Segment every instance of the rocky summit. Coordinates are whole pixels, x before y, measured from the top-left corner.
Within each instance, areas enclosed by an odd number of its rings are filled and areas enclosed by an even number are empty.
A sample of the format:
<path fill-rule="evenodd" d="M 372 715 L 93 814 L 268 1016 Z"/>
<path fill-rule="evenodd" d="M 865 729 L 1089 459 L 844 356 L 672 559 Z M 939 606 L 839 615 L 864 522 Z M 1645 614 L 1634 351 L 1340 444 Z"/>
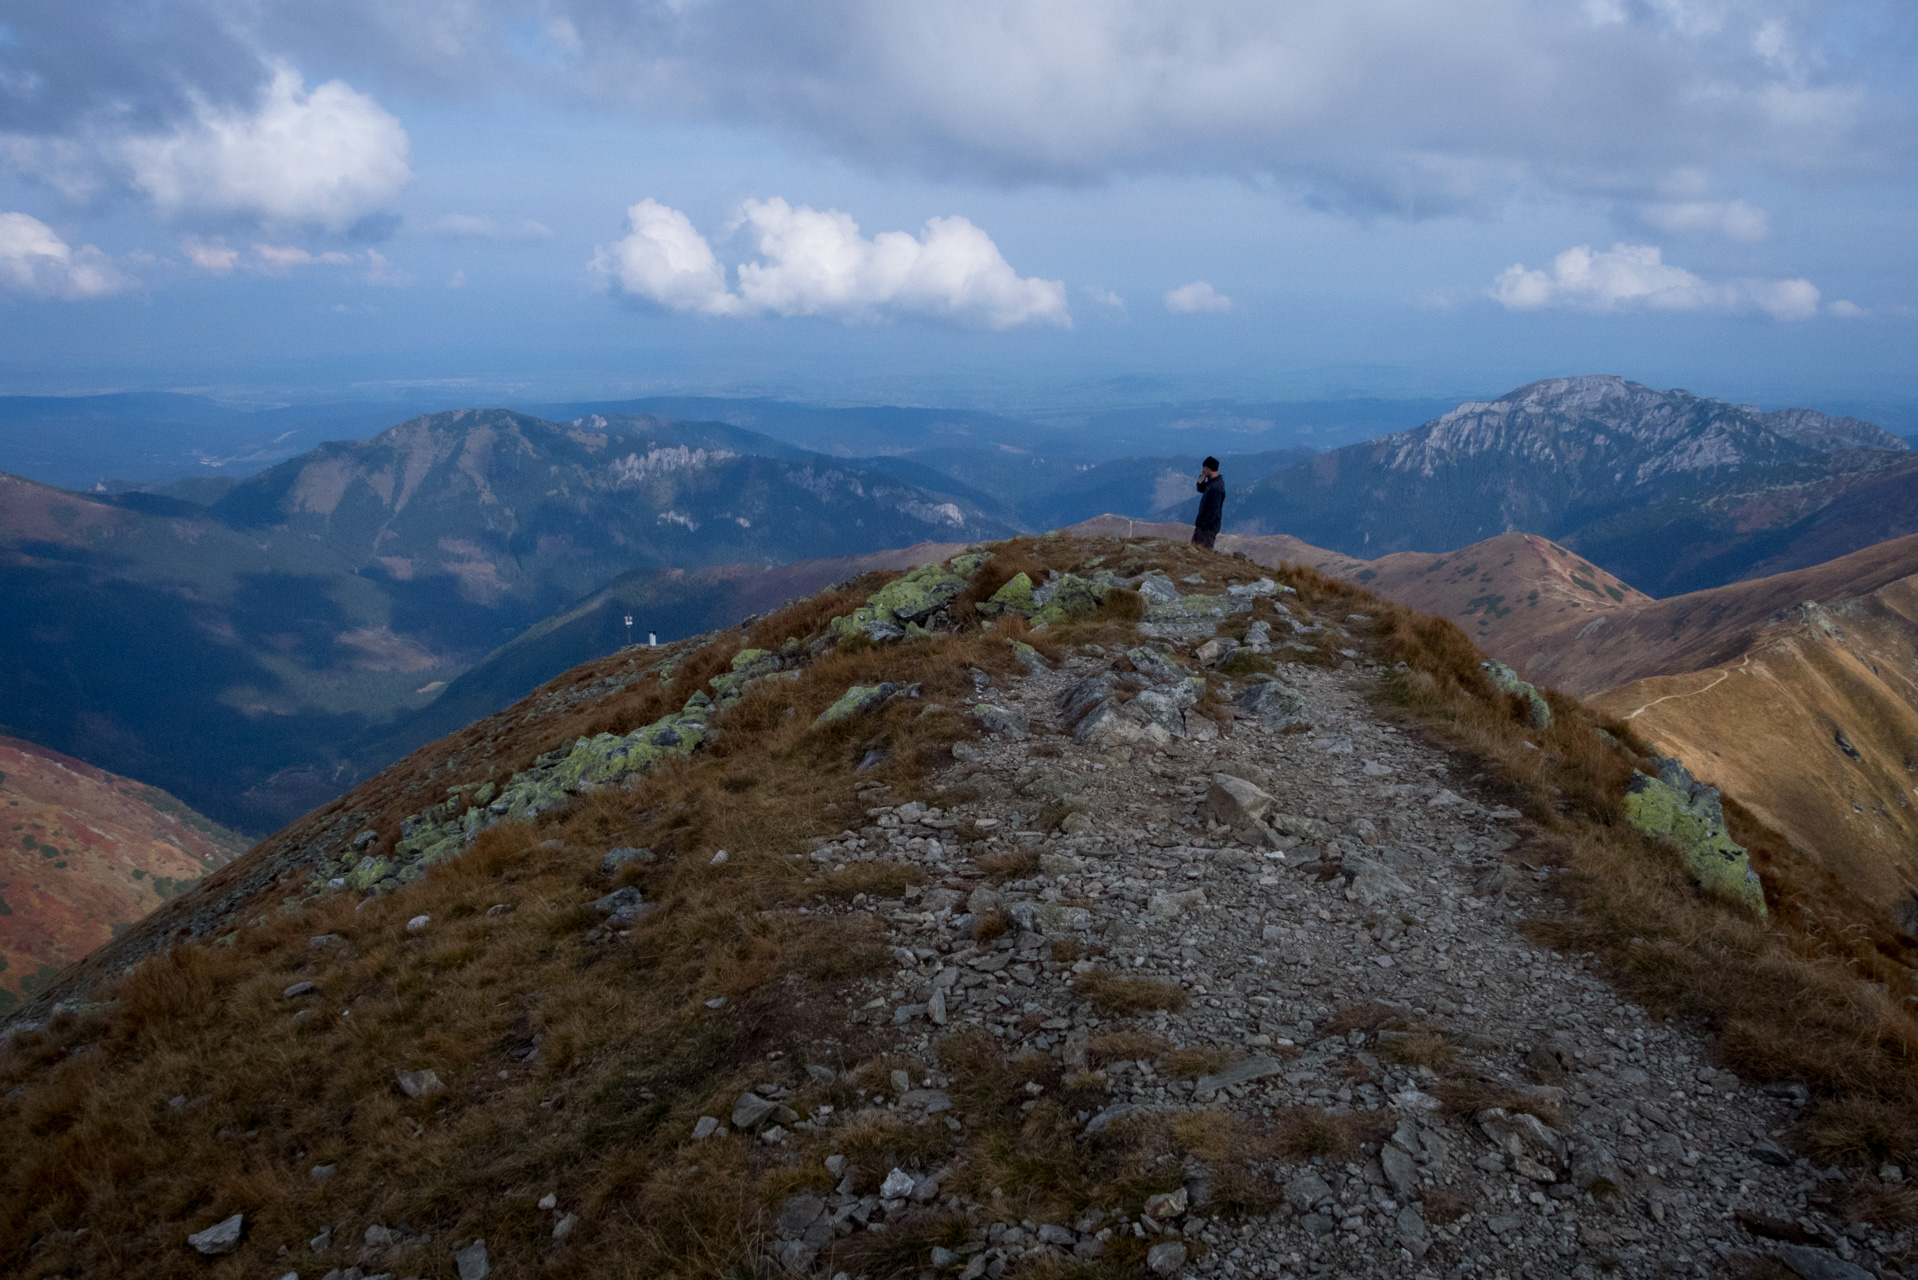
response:
<path fill-rule="evenodd" d="M 118 939 L 13 1018 L 0 1062 L 0 1267 L 22 1276 L 86 1275 L 1054 1277 L 1899 1275 L 1913 1249 L 1910 971 L 1801 926 L 1761 856 L 1776 834 L 1581 706 L 1487 661 L 1455 627 L 1291 564 L 1274 567 L 1156 539 L 1046 537 L 990 544 L 906 575 L 870 574 L 727 632 L 601 660 L 415 756 L 280 834 Z"/>

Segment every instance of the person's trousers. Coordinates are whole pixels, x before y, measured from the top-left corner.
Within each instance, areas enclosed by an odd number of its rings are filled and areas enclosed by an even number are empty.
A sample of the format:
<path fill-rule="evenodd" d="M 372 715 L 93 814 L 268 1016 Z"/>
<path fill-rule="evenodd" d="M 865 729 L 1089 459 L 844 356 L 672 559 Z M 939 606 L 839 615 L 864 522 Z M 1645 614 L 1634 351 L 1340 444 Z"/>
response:
<path fill-rule="evenodd" d="M 1213 549 L 1219 533 L 1218 529 L 1206 530 L 1195 527 L 1191 541 L 1194 544 L 1209 549 Z"/>

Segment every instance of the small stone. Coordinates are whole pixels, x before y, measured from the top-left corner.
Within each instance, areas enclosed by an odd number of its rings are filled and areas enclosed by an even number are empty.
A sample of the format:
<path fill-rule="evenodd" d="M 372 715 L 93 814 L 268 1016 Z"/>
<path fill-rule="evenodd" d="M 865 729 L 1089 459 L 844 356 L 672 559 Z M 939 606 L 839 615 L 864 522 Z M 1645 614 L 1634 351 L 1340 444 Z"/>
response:
<path fill-rule="evenodd" d="M 243 1229 L 243 1215 L 237 1213 L 202 1231 L 188 1236 L 187 1243 L 204 1256 L 219 1256 L 232 1251 L 240 1241 Z"/>
<path fill-rule="evenodd" d="M 712 857 L 709 864 L 715 866 L 723 865 L 728 859 L 728 852 L 724 849 L 719 849 Z"/>
<path fill-rule="evenodd" d="M 1184 1187 L 1173 1191 L 1151 1195 L 1144 1201 L 1144 1212 L 1155 1220 L 1166 1221 L 1185 1215 L 1188 1204 L 1188 1194 Z"/>
<path fill-rule="evenodd" d="M 917 1185 L 917 1180 L 910 1174 L 896 1167 L 889 1172 L 882 1184 L 879 1193 L 882 1199 L 895 1200 L 907 1198 Z"/>
<path fill-rule="evenodd" d="M 1414 1198 L 1420 1186 L 1416 1166 L 1410 1154 L 1395 1143 L 1389 1143 L 1381 1149 L 1380 1158 L 1383 1173 L 1393 1190 L 1394 1197 L 1402 1202 Z"/>
<path fill-rule="evenodd" d="M 1750 1155 L 1760 1162 L 1779 1167 L 1790 1167 L 1793 1158 L 1777 1143 L 1769 1139 L 1760 1139 L 1752 1144 L 1748 1150 Z"/>
<path fill-rule="evenodd" d="M 1288 1180 L 1284 1186 L 1284 1198 L 1297 1212 L 1304 1213 L 1332 1198 L 1334 1193 L 1328 1184 L 1313 1172 L 1303 1172 Z"/>
<path fill-rule="evenodd" d="M 332 1178 L 336 1172 L 336 1165 L 326 1164 L 328 1165 L 313 1165 L 310 1170 L 310 1177 L 316 1181 L 324 1181 Z"/>
<path fill-rule="evenodd" d="M 308 1244 L 310 1252 L 317 1254 L 324 1252 L 332 1246 L 332 1230 L 330 1225 L 322 1228 L 319 1233 L 309 1239 Z"/>
<path fill-rule="evenodd" d="M 389 1247 L 396 1241 L 395 1233 L 384 1225 L 376 1223 L 368 1226 L 363 1235 L 363 1242 L 367 1248 L 372 1249 Z"/>
<path fill-rule="evenodd" d="M 742 1093 L 736 1101 L 731 1114 L 732 1127 L 739 1130 L 748 1130 L 756 1127 L 770 1116 L 777 1109 L 777 1104 L 752 1092 Z"/>
<path fill-rule="evenodd" d="M 550 1192 L 545 1195 L 537 1202 L 537 1206 L 540 1210 L 547 1211 L 554 1209 L 557 1204 L 557 1197 L 555 1193 Z"/>
<path fill-rule="evenodd" d="M 692 1139 L 697 1140 L 703 1140 L 712 1136 L 719 1127 L 719 1122 L 716 1117 L 702 1116 L 697 1121 L 692 1131 Z"/>
<path fill-rule="evenodd" d="M 396 1079 L 401 1090 L 410 1098 L 418 1100 L 445 1093 L 447 1088 L 434 1071 L 429 1069 L 417 1071 L 396 1070 Z"/>
<path fill-rule="evenodd" d="M 484 1280 L 492 1273 L 484 1239 L 480 1239 L 453 1253 L 459 1280 Z"/>
<path fill-rule="evenodd" d="M 424 931 L 431 924 L 431 915 L 421 914 L 409 919 L 406 926 L 406 931 L 411 934 L 417 934 Z"/>
<path fill-rule="evenodd" d="M 579 1221 L 579 1216 L 575 1213 L 567 1213 L 556 1222 L 551 1237 L 556 1240 L 563 1240 L 570 1236 Z"/>
<path fill-rule="evenodd" d="M 1075 1243 L 1076 1237 L 1072 1230 L 1055 1224 L 1042 1224 L 1038 1229 L 1037 1235 L 1041 1243 L 1069 1248 Z"/>
<path fill-rule="evenodd" d="M 294 998 L 317 992 L 318 988 L 313 981 L 301 981 L 286 987 L 283 992 L 283 998 Z"/>
<path fill-rule="evenodd" d="M 1160 1276 L 1171 1276 L 1180 1271 L 1186 1263 L 1188 1252 L 1185 1244 L 1175 1241 L 1169 1241 L 1152 1246 L 1147 1255 L 1147 1265 L 1149 1270 Z"/>
<path fill-rule="evenodd" d="M 806 1070 L 809 1078 L 815 1082 L 823 1084 L 830 1084 L 836 1081 L 836 1072 L 830 1067 L 823 1064 L 807 1064 Z"/>
<path fill-rule="evenodd" d="M 1406 1205 L 1399 1210 L 1394 1221 L 1400 1244 L 1417 1259 L 1421 1258 L 1429 1251 L 1431 1243 L 1429 1231 L 1417 1207 Z"/>

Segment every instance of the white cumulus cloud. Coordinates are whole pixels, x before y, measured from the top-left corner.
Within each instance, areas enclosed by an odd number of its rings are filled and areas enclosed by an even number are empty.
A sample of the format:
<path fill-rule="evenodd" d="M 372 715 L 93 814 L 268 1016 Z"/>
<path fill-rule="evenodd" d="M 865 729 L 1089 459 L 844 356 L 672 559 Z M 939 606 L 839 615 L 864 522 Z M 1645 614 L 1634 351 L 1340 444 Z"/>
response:
<path fill-rule="evenodd" d="M 232 215 L 343 230 L 366 215 L 382 210 L 412 178 L 408 137 L 400 122 L 372 98 L 335 79 L 307 91 L 300 73 L 284 65 L 276 68 L 255 111 L 237 111 L 198 102 L 194 116 L 170 133 L 129 137 L 119 144 L 133 183 L 163 211 Z"/>
<path fill-rule="evenodd" d="M 1167 310 L 1174 313 L 1224 312 L 1233 306 L 1230 297 L 1218 293 L 1209 282 L 1201 280 L 1192 282 L 1169 290 L 1164 296 L 1164 304 Z"/>
<path fill-rule="evenodd" d="M 1770 234 L 1769 216 L 1764 210 L 1755 208 L 1742 201 L 1735 200 L 1730 202 L 1697 201 L 1648 204 L 1641 209 L 1641 215 L 1651 227 L 1673 234 L 1716 235 L 1732 241 L 1750 243 L 1765 240 Z"/>
<path fill-rule="evenodd" d="M 1806 279 L 1737 279 L 1710 281 L 1676 265 L 1665 263 L 1658 247 L 1618 243 L 1608 251 L 1594 252 L 1590 246 L 1577 246 L 1556 256 L 1549 271 L 1516 264 L 1499 274 L 1488 293 L 1509 311 L 1562 308 L 1604 313 L 1640 309 L 1677 311 L 1762 312 L 1778 320 L 1802 320 L 1817 315 L 1820 291 Z"/>
<path fill-rule="evenodd" d="M 911 316 L 999 330 L 1035 322 L 1071 325 L 1063 283 L 1018 275 L 988 235 L 964 217 L 932 217 L 918 235 L 885 231 L 868 238 L 847 213 L 792 205 L 778 197 L 744 202 L 732 229 L 746 233 L 759 257 L 736 267 L 737 288 L 729 286 L 727 269 L 684 213 L 647 198 L 629 209 L 629 235 L 596 251 L 591 270 L 612 288 L 672 309 L 716 316 L 776 315 L 834 317 L 851 322 Z"/>
<path fill-rule="evenodd" d="M 132 283 L 103 252 L 91 245 L 70 246 L 46 224 L 23 212 L 0 213 L 0 289 L 33 298 L 75 300 L 107 296 L 130 288 Z"/>

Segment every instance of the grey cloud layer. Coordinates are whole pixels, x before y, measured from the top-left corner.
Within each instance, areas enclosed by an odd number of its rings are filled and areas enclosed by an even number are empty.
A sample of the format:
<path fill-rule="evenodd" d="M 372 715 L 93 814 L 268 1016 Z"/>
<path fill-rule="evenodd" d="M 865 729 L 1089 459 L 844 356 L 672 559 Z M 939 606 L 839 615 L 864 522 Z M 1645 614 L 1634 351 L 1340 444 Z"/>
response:
<path fill-rule="evenodd" d="M 1896 60 L 1918 27 L 1910 6 L 1875 0 L 1309 0 L 827 0 L 802 6 L 768 0 L 342 0 L 323 6 L 272 0 L 101 0 L 81 6 L 24 0 L 2 19 L 14 39 L 0 48 L 0 131 L 52 144 L 84 130 L 149 130 L 258 100 L 278 59 L 317 79 L 344 75 L 359 91 L 468 95 L 506 88 L 621 109 L 724 119 L 799 134 L 868 165 L 1009 181 L 1095 181 L 1117 173 L 1160 171 L 1271 175 L 1335 206 L 1413 213 L 1475 207 L 1527 186 L 1657 201 L 1677 172 L 1735 185 L 1741 177 L 1863 173 L 1908 158 L 1909 97 Z"/>

